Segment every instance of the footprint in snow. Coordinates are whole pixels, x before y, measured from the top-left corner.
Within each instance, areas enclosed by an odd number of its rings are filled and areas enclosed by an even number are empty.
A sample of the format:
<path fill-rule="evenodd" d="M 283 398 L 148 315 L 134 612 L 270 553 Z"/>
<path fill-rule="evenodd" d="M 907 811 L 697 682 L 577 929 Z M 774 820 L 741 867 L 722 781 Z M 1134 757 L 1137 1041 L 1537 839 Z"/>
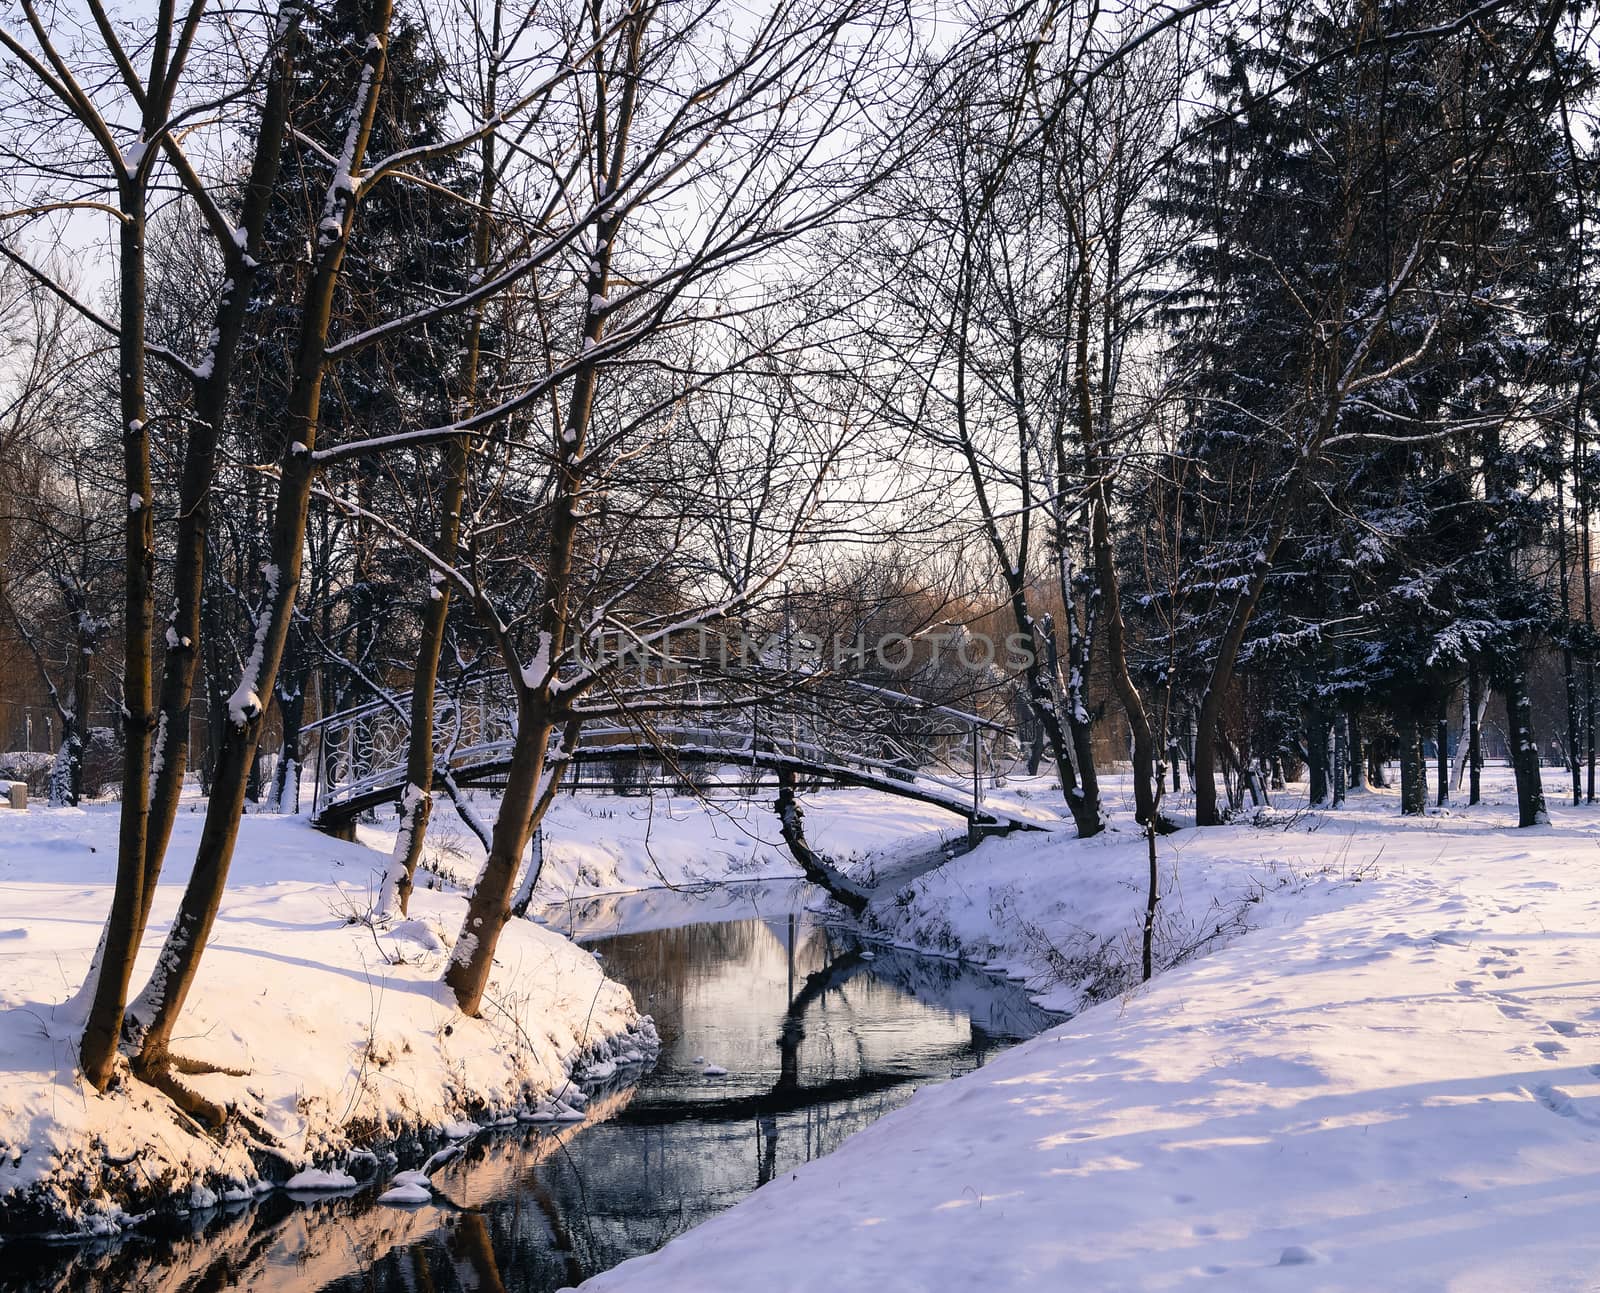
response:
<path fill-rule="evenodd" d="M 1571 1096 L 1560 1088 L 1548 1085 L 1540 1085 L 1534 1089 L 1533 1093 L 1538 1102 L 1545 1108 L 1558 1116 L 1571 1118 L 1581 1116 Z"/>
<path fill-rule="evenodd" d="M 1534 1043 L 1534 1048 L 1547 1056 L 1552 1057 L 1565 1053 L 1568 1048 L 1559 1042 L 1551 1041 L 1542 1041 Z"/>
<path fill-rule="evenodd" d="M 1545 1025 L 1553 1031 L 1563 1036 L 1573 1036 L 1579 1031 L 1575 1022 L 1564 1020 L 1547 1020 Z"/>
<path fill-rule="evenodd" d="M 1316 1264 L 1324 1260 L 1322 1256 L 1310 1248 L 1298 1245 L 1294 1245 L 1284 1249 L 1281 1254 L 1277 1266 L 1295 1266 Z"/>

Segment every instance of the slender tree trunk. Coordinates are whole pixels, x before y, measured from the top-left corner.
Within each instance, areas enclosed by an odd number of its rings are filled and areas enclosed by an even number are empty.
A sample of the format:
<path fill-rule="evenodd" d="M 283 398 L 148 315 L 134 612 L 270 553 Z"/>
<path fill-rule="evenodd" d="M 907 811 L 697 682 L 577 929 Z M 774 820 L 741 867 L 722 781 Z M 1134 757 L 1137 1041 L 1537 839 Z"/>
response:
<path fill-rule="evenodd" d="M 1470 667 L 1468 685 L 1469 701 L 1468 765 L 1470 782 L 1469 789 L 1469 806 L 1479 804 L 1481 797 L 1481 770 L 1483 765 L 1481 741 L 1481 725 L 1485 704 L 1478 667 L 1474 664 Z"/>
<path fill-rule="evenodd" d="M 1448 696 L 1441 703 L 1436 725 L 1436 757 L 1438 782 L 1436 804 L 1441 807 L 1449 803 L 1449 785 L 1450 787 L 1448 748 L 1449 723 L 1447 712 Z"/>
<path fill-rule="evenodd" d="M 429 594 L 421 610 L 421 631 L 413 676 L 407 756 L 407 787 L 403 795 L 396 839 L 379 897 L 377 910 L 406 912 L 433 807 L 433 712 L 451 593 L 451 582 L 431 572 Z M 443 451 L 444 478 L 440 492 L 440 518 L 432 550 L 439 563 L 447 568 L 456 562 L 460 541 L 461 514 L 470 460 L 469 445 L 464 437 L 447 441 Z M 480 279 L 487 273 L 491 251 L 492 225 L 488 214 L 494 198 L 495 176 L 494 136 L 490 133 L 482 143 L 473 258 L 474 269 Z M 484 307 L 480 306 L 470 313 L 460 383 L 463 416 L 475 411 Z M 491 117 L 496 108 L 498 62 L 489 63 L 482 117 Z M 494 6 L 491 49 L 500 48 L 501 6 Z"/>
<path fill-rule="evenodd" d="M 1368 778 L 1367 757 L 1363 747 L 1358 710 L 1347 708 L 1343 717 L 1349 751 L 1349 785 L 1351 789 L 1364 790 L 1368 789 Z"/>
<path fill-rule="evenodd" d="M 1142 980 L 1148 982 L 1153 974 L 1153 949 L 1155 920 L 1159 898 L 1156 813 L 1152 812 L 1151 817 L 1145 823 L 1148 871 L 1147 882 L 1147 898 L 1142 937 Z"/>
<path fill-rule="evenodd" d="M 491 846 L 483 869 L 468 900 L 467 911 L 444 977 L 464 1014 L 479 1014 L 500 931 L 512 914 L 510 901 L 531 831 L 536 825 L 534 810 L 546 787 L 545 761 L 553 726 L 535 701 L 519 702 L 518 723 L 508 774 L 493 828 Z"/>
<path fill-rule="evenodd" d="M 1582 802 L 1582 768 L 1580 742 L 1580 715 L 1578 689 L 1572 640 L 1573 621 L 1571 600 L 1567 522 L 1564 486 L 1564 469 L 1558 452 L 1555 476 L 1556 495 L 1558 572 L 1561 606 L 1563 676 L 1567 718 L 1566 761 L 1572 782 L 1572 802 L 1575 807 Z"/>
<path fill-rule="evenodd" d="M 291 624 L 284 665 L 280 670 L 275 690 L 281 730 L 281 753 L 275 773 L 270 799 L 273 810 L 279 813 L 292 814 L 299 812 L 299 777 L 302 764 L 302 730 L 309 665 L 303 639 L 304 630 L 297 621 Z"/>
<path fill-rule="evenodd" d="M 1593 607 L 1590 490 L 1580 471 L 1575 482 L 1579 503 L 1584 619 L 1587 630 L 1584 690 L 1584 729 L 1586 740 L 1586 802 L 1593 803 L 1596 798 L 1597 737 L 1596 730 L 1597 709 L 1596 702 L 1595 623 Z"/>
<path fill-rule="evenodd" d="M 1091 519 L 1091 530 L 1101 598 L 1100 617 L 1104 625 L 1108 665 L 1114 687 L 1128 720 L 1132 736 L 1132 757 L 1136 821 L 1163 834 L 1172 831 L 1172 824 L 1158 814 L 1157 754 L 1156 741 L 1145 704 L 1128 668 L 1125 626 L 1109 529 L 1109 510 L 1105 496 L 1105 480 L 1103 472 L 1097 481 Z"/>
<path fill-rule="evenodd" d="M 808 881 L 824 890 L 858 917 L 865 909 L 869 900 L 868 894 L 852 882 L 833 864 L 812 849 L 805 837 L 803 811 L 796 798 L 796 775 L 792 768 L 781 768 L 777 775 L 779 791 L 774 807 L 779 820 L 781 834 L 792 855 L 800 866 Z"/>
<path fill-rule="evenodd" d="M 143 176 L 133 175 L 124 180 L 121 195 L 119 294 L 119 404 L 124 455 L 123 482 L 127 498 L 124 561 L 123 767 L 117 879 L 99 959 L 90 969 L 95 983 L 80 1052 L 85 1079 L 98 1090 L 105 1090 L 113 1074 L 124 1005 L 140 938 L 145 881 L 150 783 L 154 559 L 153 498 L 145 392 L 145 197 Z"/>
<path fill-rule="evenodd" d="M 152 979 L 132 1011 L 142 1033 L 135 1066 L 141 1074 L 158 1080 L 168 1072 L 171 1035 L 194 979 L 219 908 L 265 716 L 265 696 L 271 696 L 285 649 L 302 567 L 327 340 L 335 291 L 357 206 L 353 179 L 363 163 L 384 75 L 392 0 L 375 0 L 372 37 L 363 53 L 361 78 L 342 155 L 349 160 L 330 185 L 318 227 L 316 257 L 304 297 L 299 337 L 286 413 L 285 449 L 270 538 L 265 595 L 257 620 L 253 650 L 240 683 L 229 702 L 229 716 L 193 870 Z"/>
<path fill-rule="evenodd" d="M 1125 623 L 1111 538 L 1108 487 L 1110 466 L 1097 435 L 1090 371 L 1090 324 L 1094 314 L 1091 290 L 1093 277 L 1090 251 L 1081 224 L 1078 229 L 1079 284 L 1075 363 L 1075 388 L 1079 435 L 1091 479 L 1090 544 L 1100 597 L 1099 619 L 1104 625 L 1107 665 L 1115 691 L 1127 718 L 1132 738 L 1132 767 L 1136 822 L 1165 833 L 1174 829 L 1156 810 L 1161 788 L 1156 782 L 1157 748 L 1149 714 L 1128 667 Z M 1110 400 L 1108 368 L 1102 367 L 1101 400 Z M 1104 337 L 1104 363 L 1109 365 L 1111 336 Z M 1106 313 L 1108 330 L 1112 324 L 1109 308 Z"/>
<path fill-rule="evenodd" d="M 96 638 L 80 630 L 71 676 L 71 708 L 58 711 L 62 724 L 62 749 L 67 753 L 66 778 L 69 806 L 78 806 L 84 794 L 84 758 L 91 736 L 92 717 L 89 710 L 92 684 L 92 669 L 96 648 Z M 88 624 L 88 607 L 79 596 L 80 603 L 73 611 L 80 627 Z M 56 789 L 52 785 L 52 803 Z"/>
<path fill-rule="evenodd" d="M 1234 604 L 1218 646 L 1197 714 L 1195 764 L 1191 779 L 1194 784 L 1197 826 L 1218 825 L 1221 820 L 1216 807 L 1215 769 L 1216 745 L 1223 704 L 1233 681 L 1235 665 L 1249 625 L 1301 491 L 1298 469 L 1286 484 L 1264 544 L 1259 551 L 1247 585 Z"/>
<path fill-rule="evenodd" d="M 1309 787 L 1309 802 L 1313 805 L 1320 805 L 1327 801 L 1329 779 L 1327 762 L 1328 726 L 1324 713 L 1319 706 L 1313 706 L 1307 713 L 1307 755 Z"/>
<path fill-rule="evenodd" d="M 507 786 L 495 823 L 489 856 L 469 898 L 463 924 L 443 977 L 464 1014 L 478 1015 L 491 973 L 497 940 L 511 914 L 511 900 L 529 832 L 538 824 L 534 812 L 546 786 L 545 761 L 555 716 L 552 705 L 554 673 L 566 647 L 574 555 L 586 496 L 585 453 L 598 381 L 597 365 L 589 361 L 578 365 L 557 445 L 542 602 L 537 613 L 539 632 L 538 656 L 545 661 L 545 678 L 529 678 L 508 660 L 518 692 L 518 727 Z M 602 70 L 596 74 L 596 147 L 602 162 L 603 187 L 610 192 L 620 188 L 637 96 L 644 17 L 629 26 L 626 75 L 612 133 L 608 136 L 607 76 Z M 588 266 L 581 346 L 585 353 L 597 348 L 606 330 L 605 306 L 620 214 L 609 212 L 596 221 L 596 240 Z"/>
<path fill-rule="evenodd" d="M 173 609 L 169 616 L 156 731 L 153 780 L 140 930 L 145 927 L 177 813 L 189 760 L 191 713 L 206 592 L 206 564 L 215 469 L 237 355 L 263 250 L 263 228 L 277 180 L 288 114 L 293 57 L 303 11 L 297 6 L 285 6 L 238 225 L 243 238 L 219 239 L 226 264 L 226 275 L 215 312 L 211 347 L 194 386 L 194 410 L 186 430 L 173 563 Z"/>
<path fill-rule="evenodd" d="M 1333 807 L 1337 808 L 1343 806 L 1346 800 L 1349 780 L 1348 764 L 1349 754 L 1347 739 L 1347 725 L 1343 714 L 1336 710 L 1332 725 L 1333 756 L 1331 778 Z"/>

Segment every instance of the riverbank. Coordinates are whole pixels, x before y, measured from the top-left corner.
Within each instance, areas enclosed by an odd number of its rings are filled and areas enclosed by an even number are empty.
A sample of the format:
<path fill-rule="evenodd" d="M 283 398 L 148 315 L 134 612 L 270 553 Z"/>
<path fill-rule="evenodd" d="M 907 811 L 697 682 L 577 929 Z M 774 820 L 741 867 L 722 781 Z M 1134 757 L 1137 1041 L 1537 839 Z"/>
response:
<path fill-rule="evenodd" d="M 1300 813 L 1290 795 L 1267 824 L 1183 832 L 1160 843 L 1169 914 L 1180 906 L 1192 931 L 1239 892 L 1249 931 L 1022 1044 L 971 1075 L 924 1092 L 823 1159 L 786 1175 L 700 1228 L 585 1285 L 594 1291 L 714 1288 L 925 1290 L 948 1288 L 1498 1290 L 1592 1288 L 1600 1241 L 1589 1221 L 1600 1198 L 1593 1162 L 1600 1131 L 1600 809 L 1562 807 L 1557 772 L 1550 772 L 1552 826 L 1517 831 L 1508 778 L 1492 769 L 1484 805 L 1402 821 L 1392 794 L 1355 795 L 1340 812 Z M 1098 939 L 1140 907 L 1140 840 L 992 840 L 879 904 L 879 919 L 906 940 L 936 936 L 966 952 L 1038 972 L 1019 922 Z M 1052 990 L 1082 996 L 1087 985 L 1066 973 Z"/>
<path fill-rule="evenodd" d="M 649 1059 L 655 1035 L 623 987 L 607 979 L 593 956 L 533 922 L 513 921 L 502 938 L 485 1017 L 464 1018 L 438 980 L 465 903 L 458 893 L 418 889 L 410 920 L 377 930 L 367 920 L 383 859 L 369 849 L 319 835 L 304 819 L 246 816 L 218 923 L 174 1045 L 184 1058 L 222 1071 L 185 1078 L 202 1094 L 237 1110 L 220 1140 L 202 1134 L 165 1097 L 136 1082 L 96 1095 L 77 1078 L 74 1061 L 82 1010 L 69 1001 L 83 977 L 109 903 L 116 851 L 117 808 L 104 804 L 83 809 L 0 812 L 0 1231 L 58 1229 L 98 1234 L 123 1228 L 143 1213 L 202 1209 L 279 1185 L 315 1189 L 378 1171 L 372 1148 L 412 1160 L 477 1124 L 515 1116 L 563 1118 L 585 1098 L 569 1081 Z M 178 822 L 133 984 L 144 983 L 179 899 L 202 818 L 186 808 Z"/>

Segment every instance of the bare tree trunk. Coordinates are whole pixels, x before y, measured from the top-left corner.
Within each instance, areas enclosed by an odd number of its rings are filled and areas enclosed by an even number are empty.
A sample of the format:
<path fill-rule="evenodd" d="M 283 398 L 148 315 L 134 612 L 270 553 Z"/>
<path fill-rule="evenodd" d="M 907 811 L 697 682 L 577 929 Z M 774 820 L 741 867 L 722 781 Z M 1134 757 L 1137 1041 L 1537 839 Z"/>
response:
<path fill-rule="evenodd" d="M 217 231 L 226 274 L 215 314 L 211 349 L 194 382 L 194 414 L 187 428 L 179 498 L 173 576 L 173 607 L 168 623 L 155 743 L 156 775 L 152 785 L 141 934 L 146 923 L 175 819 L 189 761 L 191 713 L 206 590 L 206 561 L 216 463 L 238 348 L 263 252 L 262 242 L 266 215 L 277 180 L 289 108 L 293 58 L 303 11 L 297 5 L 284 8 L 237 231 Z"/>
<path fill-rule="evenodd" d="M 309 669 L 303 636 L 305 631 L 298 622 L 291 622 L 284 666 L 280 670 L 275 690 L 281 731 L 281 751 L 269 798 L 273 812 L 292 814 L 299 811 L 299 777 L 302 763 L 301 736 Z"/>
<path fill-rule="evenodd" d="M 545 789 L 545 761 L 553 725 L 532 698 L 519 702 L 518 724 L 506 783 L 495 820 L 488 858 L 469 898 L 461 930 L 443 977 L 464 1014 L 479 1015 L 500 933 L 512 913 L 510 901 L 531 830 L 535 827 L 534 810 Z"/>
<path fill-rule="evenodd" d="M 796 799 L 796 775 L 792 768 L 783 768 L 778 771 L 779 792 L 774 806 L 783 839 L 808 880 L 822 889 L 858 917 L 865 909 L 869 900 L 867 893 L 852 882 L 834 865 L 811 848 L 805 836 L 803 811 Z"/>
<path fill-rule="evenodd" d="M 1556 496 L 1558 572 L 1561 604 L 1563 678 L 1566 708 L 1566 762 L 1571 777 L 1573 806 L 1582 803 L 1582 770 L 1580 744 L 1580 717 L 1578 689 L 1572 640 L 1573 620 L 1572 615 L 1567 523 L 1564 484 L 1565 471 L 1561 454 L 1557 451 L 1555 474 Z"/>
<path fill-rule="evenodd" d="M 1436 725 L 1436 754 L 1438 783 L 1436 804 L 1441 807 L 1449 803 L 1449 769 L 1448 746 L 1449 725 L 1447 713 L 1448 695 L 1441 703 Z"/>
<path fill-rule="evenodd" d="M 1349 785 L 1349 752 L 1347 736 L 1348 725 L 1344 714 L 1336 710 L 1332 725 L 1333 755 L 1331 779 L 1332 787 L 1332 805 L 1337 809 L 1345 804 Z"/>
<path fill-rule="evenodd" d="M 334 294 L 356 209 L 355 175 L 363 163 L 385 70 L 391 0 L 375 0 L 372 35 L 363 53 L 361 78 L 342 155 L 347 160 L 329 186 L 318 234 L 317 254 L 306 290 L 286 416 L 285 450 L 271 532 L 264 599 L 258 614 L 252 655 L 233 697 L 193 871 L 151 980 L 132 1011 L 142 1033 L 134 1067 L 143 1075 L 159 1081 L 168 1071 L 170 1038 L 194 979 L 219 908 L 265 716 L 265 697 L 271 694 L 283 656 L 300 577 L 311 489 L 325 355 Z"/>
<path fill-rule="evenodd" d="M 1470 780 L 1469 805 L 1475 805 L 1481 801 L 1481 770 L 1483 765 L 1481 741 L 1481 724 L 1487 700 L 1481 689 L 1481 677 L 1477 665 L 1473 664 L 1469 670 L 1469 718 L 1468 763 Z"/>
<path fill-rule="evenodd" d="M 142 933 L 150 788 L 154 574 L 153 490 L 145 393 L 145 194 L 142 174 L 125 178 L 120 197 L 119 402 L 124 450 L 123 481 L 128 500 L 125 525 L 122 797 L 117 879 L 99 958 L 91 970 L 95 985 L 79 1053 L 85 1079 L 98 1090 L 104 1090 L 112 1078 L 127 990 Z"/>
<path fill-rule="evenodd" d="M 584 456 L 598 380 L 598 366 L 592 361 L 579 364 L 558 441 L 542 606 L 538 609 L 539 655 L 546 663 L 546 676 L 540 680 L 512 667 L 512 681 L 518 689 L 518 726 L 507 785 L 496 819 L 489 856 L 469 898 L 463 924 L 444 976 L 464 1014 L 478 1015 L 491 973 L 497 940 L 511 914 L 511 901 L 522 857 L 545 786 L 546 760 L 555 715 L 550 704 L 556 664 L 565 649 L 575 550 L 586 485 Z M 625 81 L 614 124 L 608 120 L 608 79 L 604 71 L 596 72 L 595 143 L 605 192 L 620 189 L 637 98 L 644 22 L 644 16 L 628 24 Z M 595 241 L 588 267 L 581 342 L 584 355 L 596 349 L 605 333 L 610 269 L 621 216 L 609 210 L 596 221 Z"/>
<path fill-rule="evenodd" d="M 1099 618 L 1105 627 L 1106 659 L 1114 688 L 1126 715 L 1132 736 L 1132 764 L 1136 822 L 1166 834 L 1175 828 L 1158 813 L 1157 754 L 1155 738 L 1146 707 L 1129 670 L 1124 617 L 1110 531 L 1110 513 L 1107 483 L 1110 468 L 1097 441 L 1089 370 L 1089 324 L 1092 312 L 1088 247 L 1080 233 L 1079 242 L 1081 288 L 1076 346 L 1076 392 L 1080 434 L 1092 480 L 1090 539 L 1100 595 Z M 1102 400 L 1109 397 L 1102 389 Z"/>
<path fill-rule="evenodd" d="M 1328 765 L 1327 761 L 1328 727 L 1322 710 L 1317 706 L 1312 706 L 1308 712 L 1306 726 L 1309 790 L 1309 804 L 1322 805 L 1328 799 Z"/>
<path fill-rule="evenodd" d="M 406 912 L 433 807 L 433 710 L 451 594 L 451 582 L 431 573 L 429 595 L 422 608 L 418 651 L 413 671 L 407 756 L 407 786 L 403 796 L 396 839 L 378 900 L 378 913 Z M 460 543 L 461 515 L 470 458 L 466 437 L 448 439 L 444 447 L 444 478 L 441 488 L 439 526 L 431 549 L 440 566 L 449 567 L 456 561 Z M 496 176 L 493 134 L 482 142 L 473 263 L 479 281 L 486 275 L 490 259 L 492 224 L 489 213 L 493 201 Z M 464 416 L 475 410 L 479 373 L 483 309 L 481 304 L 470 313 L 460 384 Z M 498 61 L 490 61 L 482 114 L 486 120 L 496 110 Z M 491 49 L 500 49 L 501 5 L 494 5 Z"/>

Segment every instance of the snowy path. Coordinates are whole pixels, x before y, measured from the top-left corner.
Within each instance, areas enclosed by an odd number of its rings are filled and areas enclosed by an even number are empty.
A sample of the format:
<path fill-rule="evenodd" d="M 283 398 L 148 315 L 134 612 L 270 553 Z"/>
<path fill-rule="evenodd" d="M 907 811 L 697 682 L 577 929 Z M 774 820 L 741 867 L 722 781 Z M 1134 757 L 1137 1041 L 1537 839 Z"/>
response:
<path fill-rule="evenodd" d="M 1131 1000 L 1106 1002 L 964 1079 L 920 1093 L 911 1105 L 703 1227 L 584 1286 L 595 1290 L 716 1288 L 910 1290 L 963 1289 L 1596 1289 L 1600 1266 L 1600 828 L 1600 812 L 1554 808 L 1554 828 L 1506 830 L 1504 806 L 1405 826 L 1380 814 L 1393 803 L 1375 797 L 1370 810 L 1348 812 L 1313 835 L 1277 835 L 1281 847 L 1308 860 L 1378 861 L 1369 879 L 1322 880 L 1268 899 L 1255 932 L 1206 959 L 1169 972 Z"/>

